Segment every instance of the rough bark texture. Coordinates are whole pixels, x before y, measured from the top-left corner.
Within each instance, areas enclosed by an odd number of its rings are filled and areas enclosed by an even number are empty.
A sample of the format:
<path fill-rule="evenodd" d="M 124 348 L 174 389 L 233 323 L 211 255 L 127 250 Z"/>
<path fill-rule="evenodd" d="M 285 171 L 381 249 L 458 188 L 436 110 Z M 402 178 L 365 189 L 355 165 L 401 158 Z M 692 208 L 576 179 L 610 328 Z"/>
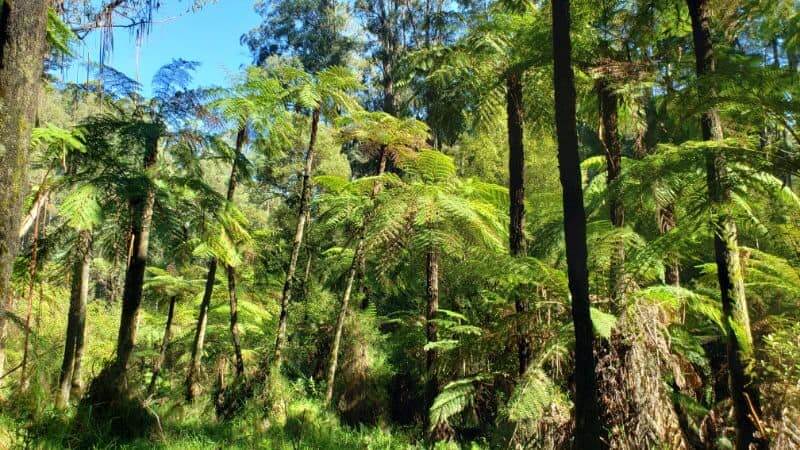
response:
<path fill-rule="evenodd" d="M 739 256 L 736 224 L 727 209 L 731 194 L 727 171 L 727 163 L 723 154 L 709 149 L 706 156 L 707 182 L 711 203 L 717 210 L 714 227 L 716 231 L 714 238 L 715 255 L 727 336 L 726 348 L 731 396 L 733 403 L 736 426 L 736 449 L 743 450 L 751 448 L 768 448 L 767 436 L 758 436 L 760 409 L 758 388 L 750 370 L 754 361 L 750 323 Z M 709 6 L 707 0 L 687 0 L 692 26 L 697 75 L 701 78 L 715 71 L 715 62 L 711 37 Z M 720 140 L 724 137 L 718 112 L 712 108 L 702 114 L 701 121 L 703 140 Z M 705 86 L 705 92 L 709 92 L 710 86 Z"/>
<path fill-rule="evenodd" d="M 273 368 L 279 370 L 282 364 L 283 352 L 286 339 L 286 330 L 288 315 L 288 307 L 290 302 L 298 258 L 304 235 L 307 213 L 309 209 L 311 185 L 310 181 L 315 155 L 315 151 L 320 113 L 319 109 L 315 109 L 312 115 L 310 140 L 305 162 L 298 215 L 298 219 L 289 263 L 280 303 L 281 308 L 272 364 Z"/>
<path fill-rule="evenodd" d="M 606 161 L 607 173 L 609 218 L 613 226 L 620 228 L 624 226 L 624 206 L 618 190 L 614 185 L 621 173 L 622 147 L 619 136 L 618 123 L 618 116 L 619 98 L 610 81 L 606 77 L 602 76 L 596 80 L 595 87 L 598 97 L 601 127 L 600 132 L 600 139 L 603 146 Z M 612 300 L 616 301 L 620 299 L 624 291 L 624 277 L 623 268 L 625 256 L 623 243 L 620 242 L 611 257 L 611 263 L 609 273 L 609 290 Z"/>
<path fill-rule="evenodd" d="M 79 391 L 81 387 L 80 376 L 81 362 L 84 344 L 86 313 L 86 309 L 90 271 L 92 236 L 90 231 L 80 231 L 73 268 L 68 319 L 63 359 L 60 373 L 56 404 L 63 408 L 68 404 L 72 391 Z"/>
<path fill-rule="evenodd" d="M 186 401 L 191 402 L 200 394 L 200 384 L 198 379 L 200 375 L 202 358 L 208 318 L 208 313 L 215 283 L 218 263 L 216 258 L 214 256 L 209 260 L 204 293 L 200 306 L 193 342 L 191 359 L 186 381 Z"/>
<path fill-rule="evenodd" d="M 159 354 L 153 365 L 151 380 L 148 387 L 148 395 L 152 395 L 155 391 L 155 387 L 161 370 L 165 360 L 167 351 L 170 343 L 172 332 L 172 324 L 174 316 L 175 307 L 177 302 L 177 296 L 171 296 L 170 299 L 164 332 L 160 349 Z"/>
<path fill-rule="evenodd" d="M 509 232 L 509 242 L 510 254 L 515 257 L 524 256 L 526 251 L 524 228 L 525 203 L 524 178 L 525 163 L 523 137 L 523 88 L 520 74 L 512 73 L 506 76 L 506 93 L 507 127 L 509 146 L 509 193 L 510 197 L 509 212 L 510 217 Z M 518 368 L 520 376 L 527 371 L 531 354 L 529 339 L 525 324 L 525 318 L 519 321 L 517 331 Z M 528 311 L 528 304 L 523 292 L 516 292 L 515 297 L 515 308 L 517 314 L 522 315 Z"/>
<path fill-rule="evenodd" d="M 149 186 L 142 196 L 131 200 L 132 224 L 132 252 L 127 270 L 123 289 L 122 312 L 118 337 L 115 366 L 118 375 L 124 377 L 130 358 L 135 346 L 140 308 L 141 304 L 144 275 L 148 257 L 150 228 L 152 220 L 155 197 L 155 192 Z M 143 169 L 149 172 L 155 166 L 158 155 L 158 133 L 154 125 L 152 135 L 148 137 L 146 145 Z"/>
<path fill-rule="evenodd" d="M 575 422 L 574 445 L 576 449 L 593 450 L 603 448 L 601 437 L 603 430 L 599 417 L 598 398 L 593 349 L 594 342 L 589 302 L 585 212 L 583 199 L 576 122 L 576 95 L 574 83 L 574 75 L 571 64 L 570 11 L 569 0 L 552 0 L 552 22 L 553 32 L 555 111 L 558 146 L 559 174 L 563 190 L 564 224 L 569 286 L 572 299 L 572 315 L 574 324 L 576 345 L 575 352 Z"/>
<path fill-rule="evenodd" d="M 19 243 L 19 233 L 21 209 L 27 185 L 28 156 L 31 133 L 35 117 L 43 70 L 43 62 L 47 47 L 46 38 L 47 8 L 50 3 L 46 0 L 6 0 L 0 4 L 0 212 L 0 307 L 4 310 L 10 309 L 12 299 L 9 282 Z M 7 320 L 0 313 L 0 375 L 4 370 Z"/>
<path fill-rule="evenodd" d="M 228 286 L 230 313 L 230 329 L 235 358 L 235 372 L 237 377 L 243 375 L 244 371 L 244 362 L 241 347 L 240 333 L 238 323 L 238 301 L 236 289 L 236 271 L 234 267 L 227 265 L 226 270 L 228 282 Z M 233 202 L 238 179 L 238 171 L 237 162 L 242 152 L 247 139 L 247 129 L 243 125 L 237 133 L 235 148 L 235 155 L 230 174 L 227 195 L 226 197 L 228 202 Z"/>
<path fill-rule="evenodd" d="M 426 342 L 430 343 L 438 341 L 438 328 L 434 320 L 439 310 L 439 279 L 440 257 L 438 249 L 430 249 L 426 258 L 426 287 L 427 297 L 426 320 Z M 426 366 L 427 384 L 426 388 L 425 423 L 429 426 L 427 413 L 440 391 L 440 385 L 436 370 L 438 351 L 430 348 L 426 353 Z M 446 422 L 427 427 L 429 434 L 429 439 L 433 441 L 442 441 L 450 439 L 453 435 L 453 430 Z"/>

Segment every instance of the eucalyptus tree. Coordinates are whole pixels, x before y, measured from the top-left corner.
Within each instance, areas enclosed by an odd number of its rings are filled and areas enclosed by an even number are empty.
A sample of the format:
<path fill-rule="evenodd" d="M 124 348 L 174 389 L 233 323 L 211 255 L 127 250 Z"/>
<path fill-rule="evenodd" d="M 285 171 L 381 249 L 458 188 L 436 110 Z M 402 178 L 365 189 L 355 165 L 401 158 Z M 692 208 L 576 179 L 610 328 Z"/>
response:
<path fill-rule="evenodd" d="M 357 141 L 361 155 L 377 157 L 376 178 L 360 179 L 371 185 L 367 191 L 357 187 L 344 190 L 351 194 L 360 192 L 369 195 L 368 199 L 359 199 L 368 203 L 374 200 L 382 188 L 381 177 L 385 171 L 387 159 L 408 158 L 416 151 L 425 147 L 429 129 L 425 124 L 414 119 L 398 119 L 386 113 L 358 112 L 340 122 L 342 138 Z M 361 218 L 355 250 L 348 272 L 336 323 L 328 367 L 325 402 L 329 405 L 332 400 L 341 339 L 350 299 L 357 273 L 364 264 L 367 247 L 365 240 L 367 227 L 372 214 L 367 210 L 357 216 Z"/>
<path fill-rule="evenodd" d="M 331 67 L 324 69 L 313 75 L 298 69 L 289 67 L 277 68 L 277 75 L 289 93 L 289 100 L 298 109 L 310 110 L 310 132 L 308 148 L 305 155 L 297 217 L 297 223 L 292 244 L 292 249 L 281 296 L 279 317 L 273 356 L 271 364 L 273 368 L 279 370 L 283 362 L 283 350 L 285 345 L 288 308 L 290 303 L 299 253 L 302 245 L 309 208 L 311 192 L 311 178 L 314 167 L 318 128 L 321 116 L 332 119 L 339 115 L 340 111 L 355 111 L 360 109 L 358 103 L 350 94 L 361 86 L 350 70 L 342 67 Z"/>
<path fill-rule="evenodd" d="M 0 103 L 2 110 L 0 117 L 0 185 L 0 210 L 4 211 L 0 226 L 0 309 L 3 313 L 0 317 L 0 372 L 4 370 L 7 320 L 5 313 L 9 309 L 11 297 L 9 282 L 13 265 L 19 246 L 18 234 L 22 204 L 27 187 L 28 155 L 32 130 L 34 125 L 44 62 L 47 49 L 47 27 L 49 2 L 45 0 L 33 0 L 18 2 L 6 2 L 0 12 L 0 21 L 2 28 L 0 35 Z"/>
<path fill-rule="evenodd" d="M 260 0 L 255 2 L 254 9 L 264 22 L 247 33 L 242 38 L 242 42 L 248 46 L 253 56 L 253 62 L 257 65 L 261 65 L 271 56 L 296 56 L 307 71 L 315 73 L 332 66 L 347 65 L 358 45 L 358 40 L 351 32 L 351 26 L 347 3 L 338 3 L 334 0 L 313 0 L 309 1 L 285 0 L 274 2 Z"/>
<path fill-rule="evenodd" d="M 709 197 L 716 210 L 714 220 L 714 245 L 720 294 L 725 317 L 726 345 L 730 385 L 736 423 L 736 449 L 768 447 L 767 436 L 759 435 L 759 423 L 760 407 L 758 385 L 752 371 L 754 358 L 749 313 L 739 252 L 737 226 L 730 213 L 731 188 L 726 158 L 710 144 L 706 154 L 706 173 Z M 700 83 L 709 97 L 715 96 L 715 88 L 709 81 L 715 70 L 715 56 L 712 42 L 711 13 L 707 0 L 687 0 L 692 26 L 692 32 L 697 74 Z M 702 137 L 706 141 L 719 141 L 723 139 L 723 131 L 719 113 L 714 107 L 702 113 L 701 120 Z"/>
<path fill-rule="evenodd" d="M 572 312 L 575 334 L 575 448 L 593 450 L 602 448 L 602 434 L 595 369 L 593 328 L 590 313 L 589 280 L 587 265 L 586 222 L 583 197 L 576 123 L 576 96 L 574 74 L 572 66 L 572 43 L 570 33 L 570 0 L 551 0 L 552 17 L 555 111 L 558 146 L 559 172 L 563 191 L 564 226 L 569 286 L 572 304 Z"/>

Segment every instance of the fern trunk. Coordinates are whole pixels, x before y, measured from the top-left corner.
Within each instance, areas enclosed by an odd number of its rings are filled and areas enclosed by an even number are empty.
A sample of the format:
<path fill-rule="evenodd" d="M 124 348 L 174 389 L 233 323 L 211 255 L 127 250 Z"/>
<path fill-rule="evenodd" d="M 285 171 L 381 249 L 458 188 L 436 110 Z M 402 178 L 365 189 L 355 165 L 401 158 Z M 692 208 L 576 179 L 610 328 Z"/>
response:
<path fill-rule="evenodd" d="M 191 359 L 186 381 L 186 400 L 192 403 L 200 391 L 200 386 L 198 378 L 200 376 L 202 357 L 204 346 L 208 317 L 208 313 L 215 283 L 218 264 L 216 257 L 212 257 L 209 261 L 203 298 L 201 301 L 193 343 Z"/>
<path fill-rule="evenodd" d="M 281 297 L 280 307 L 281 307 L 272 364 L 274 369 L 280 370 L 283 360 L 283 354 L 286 338 L 288 315 L 288 309 L 291 298 L 298 258 L 304 235 L 307 213 L 309 209 L 311 185 L 310 180 L 313 169 L 320 113 L 320 109 L 315 109 L 312 114 L 310 139 L 304 168 L 297 225 L 293 241 L 292 250 Z"/>
<path fill-rule="evenodd" d="M 29 374 L 27 368 L 29 358 L 29 354 L 33 300 L 33 294 L 37 270 L 40 231 L 40 216 L 37 212 L 34 222 L 31 249 L 31 257 L 28 273 L 29 277 L 27 297 L 27 309 L 25 323 L 23 353 L 21 367 L 20 390 L 26 392 L 29 386 Z M 34 206 L 40 209 L 45 207 L 36 200 Z"/>
<path fill-rule="evenodd" d="M 731 396 L 733 403 L 736 426 L 736 449 L 743 450 L 751 448 L 769 448 L 766 436 L 758 435 L 760 408 L 758 388 L 752 369 L 754 365 L 753 344 L 741 265 L 739 260 L 737 228 L 729 209 L 731 190 L 725 156 L 719 151 L 708 149 L 706 156 L 707 184 L 711 203 L 716 209 L 714 241 L 715 256 L 727 338 L 726 348 Z M 701 79 L 715 72 L 715 61 L 710 26 L 710 12 L 707 0 L 687 0 L 692 26 L 697 77 Z M 724 139 L 718 111 L 710 109 L 701 116 L 702 139 L 708 141 Z"/>
<path fill-rule="evenodd" d="M 228 288 L 230 312 L 230 330 L 235 358 L 235 372 L 237 377 L 243 375 L 244 371 L 244 362 L 242 353 L 239 326 L 238 325 L 238 301 L 236 287 L 236 271 L 234 267 L 227 265 L 226 270 L 228 282 Z M 245 126 L 242 126 L 237 134 L 234 159 L 231 170 L 226 198 L 228 202 L 233 202 L 238 179 L 238 169 L 237 164 L 247 139 L 247 130 Z"/>
<path fill-rule="evenodd" d="M 0 117 L 0 214 L 0 310 L 11 310 L 10 277 L 19 245 L 19 231 L 22 206 L 27 186 L 28 156 L 32 129 L 36 113 L 43 70 L 43 63 L 47 48 L 46 39 L 47 9 L 50 3 L 46 0 L 6 0 L 0 3 L 0 106 L 2 110 Z M 6 314 L 0 314 L 0 375 L 4 371 L 7 324 Z"/>
<path fill-rule="evenodd" d="M 170 298 L 166 322 L 161 344 L 159 354 L 153 366 L 151 379 L 147 389 L 148 395 L 152 395 L 155 391 L 155 387 L 163 365 L 166 358 L 166 353 L 170 343 L 172 332 L 172 325 L 174 316 L 175 308 L 177 301 L 177 296 L 172 295 Z"/>
<path fill-rule="evenodd" d="M 509 147 L 509 214 L 510 218 L 509 229 L 509 244 L 510 254 L 514 257 L 524 256 L 526 251 L 524 228 L 525 204 L 524 179 L 525 159 L 524 155 L 523 128 L 524 119 L 523 110 L 523 87 L 520 74 L 512 73 L 506 76 L 506 94 L 507 128 Z M 529 308 L 528 302 L 523 292 L 514 292 L 515 310 L 518 315 L 517 335 L 518 365 L 519 374 L 523 375 L 527 370 L 531 355 L 531 351 L 525 315 Z"/>
<path fill-rule="evenodd" d="M 149 240 L 155 197 L 155 193 L 152 187 L 148 186 L 143 194 L 131 200 L 132 224 L 132 251 L 127 270 L 123 289 L 122 310 L 116 353 L 115 369 L 118 376 L 124 376 L 135 345 L 142 295 L 144 276 L 149 250 Z M 154 135 L 148 137 L 145 150 L 143 169 L 147 173 L 155 166 L 158 155 L 158 134 L 153 130 Z"/>
<path fill-rule="evenodd" d="M 558 148 L 559 173 L 563 191 L 564 226 L 569 286 L 572 303 L 572 312 L 575 334 L 575 421 L 574 444 L 576 449 L 593 450 L 603 448 L 602 434 L 603 428 L 600 419 L 593 347 L 594 341 L 590 310 L 586 234 L 586 222 L 582 188 L 576 122 L 576 95 L 571 57 L 570 16 L 570 0 L 551 0 L 554 59 L 554 75 L 555 113 Z"/>
<path fill-rule="evenodd" d="M 85 230 L 80 232 L 78 240 L 73 268 L 68 319 L 63 359 L 60 373 L 56 404 L 60 408 L 64 408 L 69 402 L 71 393 L 80 391 L 81 365 L 85 336 L 86 309 L 89 283 L 92 239 L 91 231 Z"/>
<path fill-rule="evenodd" d="M 622 148 L 619 136 L 618 121 L 619 98 L 610 81 L 602 75 L 595 83 L 595 89 L 597 93 L 601 121 L 601 131 L 600 136 L 606 160 L 608 193 L 609 218 L 614 227 L 620 228 L 624 227 L 624 206 L 618 189 L 614 184 L 621 174 Z M 609 290 L 611 299 L 616 302 L 622 295 L 624 288 L 624 277 L 623 268 L 625 256 L 623 243 L 620 242 L 611 257 L 609 273 Z"/>
<path fill-rule="evenodd" d="M 358 240 L 353 258 L 349 269 L 345 288 L 337 319 L 328 368 L 325 404 L 329 406 L 332 400 L 336 373 L 338 364 L 338 357 L 344 325 L 349 309 L 349 303 L 354 283 L 360 268 L 364 266 L 366 258 L 366 228 L 369 218 L 365 218 L 360 231 Z M 385 170 L 386 164 L 386 148 L 380 148 L 377 172 L 378 176 L 382 175 Z M 373 199 L 380 192 L 381 184 L 376 182 L 372 189 L 371 196 Z M 362 304 L 362 307 L 366 308 L 366 304 Z"/>

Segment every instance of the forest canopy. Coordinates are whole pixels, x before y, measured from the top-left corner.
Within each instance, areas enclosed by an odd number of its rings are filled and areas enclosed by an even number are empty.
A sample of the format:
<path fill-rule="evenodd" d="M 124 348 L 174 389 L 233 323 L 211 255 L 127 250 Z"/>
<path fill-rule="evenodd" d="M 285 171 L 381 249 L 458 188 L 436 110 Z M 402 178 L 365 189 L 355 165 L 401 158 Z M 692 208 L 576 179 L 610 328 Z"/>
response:
<path fill-rule="evenodd" d="M 115 30 L 129 30 L 137 45 L 157 27 L 159 10 L 178 4 L 191 16 L 227 0 L 0 0 L 0 448 L 531 449 L 800 449 L 800 196 L 795 179 L 800 169 L 800 3 L 796 0 L 352 0 L 259 0 L 247 2 L 261 22 L 236 29 L 251 60 L 216 86 L 196 82 L 201 63 L 176 53 L 145 82 L 111 65 Z M 77 66 L 86 76 L 67 76 Z"/>

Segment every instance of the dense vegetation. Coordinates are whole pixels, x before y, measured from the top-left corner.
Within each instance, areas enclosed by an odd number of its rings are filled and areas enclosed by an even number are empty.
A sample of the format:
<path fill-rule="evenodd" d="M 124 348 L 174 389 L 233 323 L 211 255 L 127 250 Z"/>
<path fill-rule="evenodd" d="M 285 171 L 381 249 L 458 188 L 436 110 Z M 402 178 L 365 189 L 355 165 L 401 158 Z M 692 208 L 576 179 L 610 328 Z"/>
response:
<path fill-rule="evenodd" d="M 91 33 L 105 33 L 105 53 L 116 26 L 147 34 L 158 0 L 0 0 L 0 448 L 264 448 L 355 449 L 446 448 L 791 449 L 800 447 L 800 210 L 795 178 L 799 167 L 800 5 L 796 0 L 512 0 L 447 2 L 443 0 L 279 0 L 254 2 L 263 24 L 241 33 L 254 61 L 222 87 L 197 86 L 191 80 L 198 63 L 177 58 L 153 74 L 152 93 L 145 95 L 140 84 L 107 65 L 81 61 L 73 50 Z M 87 64 L 85 83 L 66 82 L 61 67 Z"/>

